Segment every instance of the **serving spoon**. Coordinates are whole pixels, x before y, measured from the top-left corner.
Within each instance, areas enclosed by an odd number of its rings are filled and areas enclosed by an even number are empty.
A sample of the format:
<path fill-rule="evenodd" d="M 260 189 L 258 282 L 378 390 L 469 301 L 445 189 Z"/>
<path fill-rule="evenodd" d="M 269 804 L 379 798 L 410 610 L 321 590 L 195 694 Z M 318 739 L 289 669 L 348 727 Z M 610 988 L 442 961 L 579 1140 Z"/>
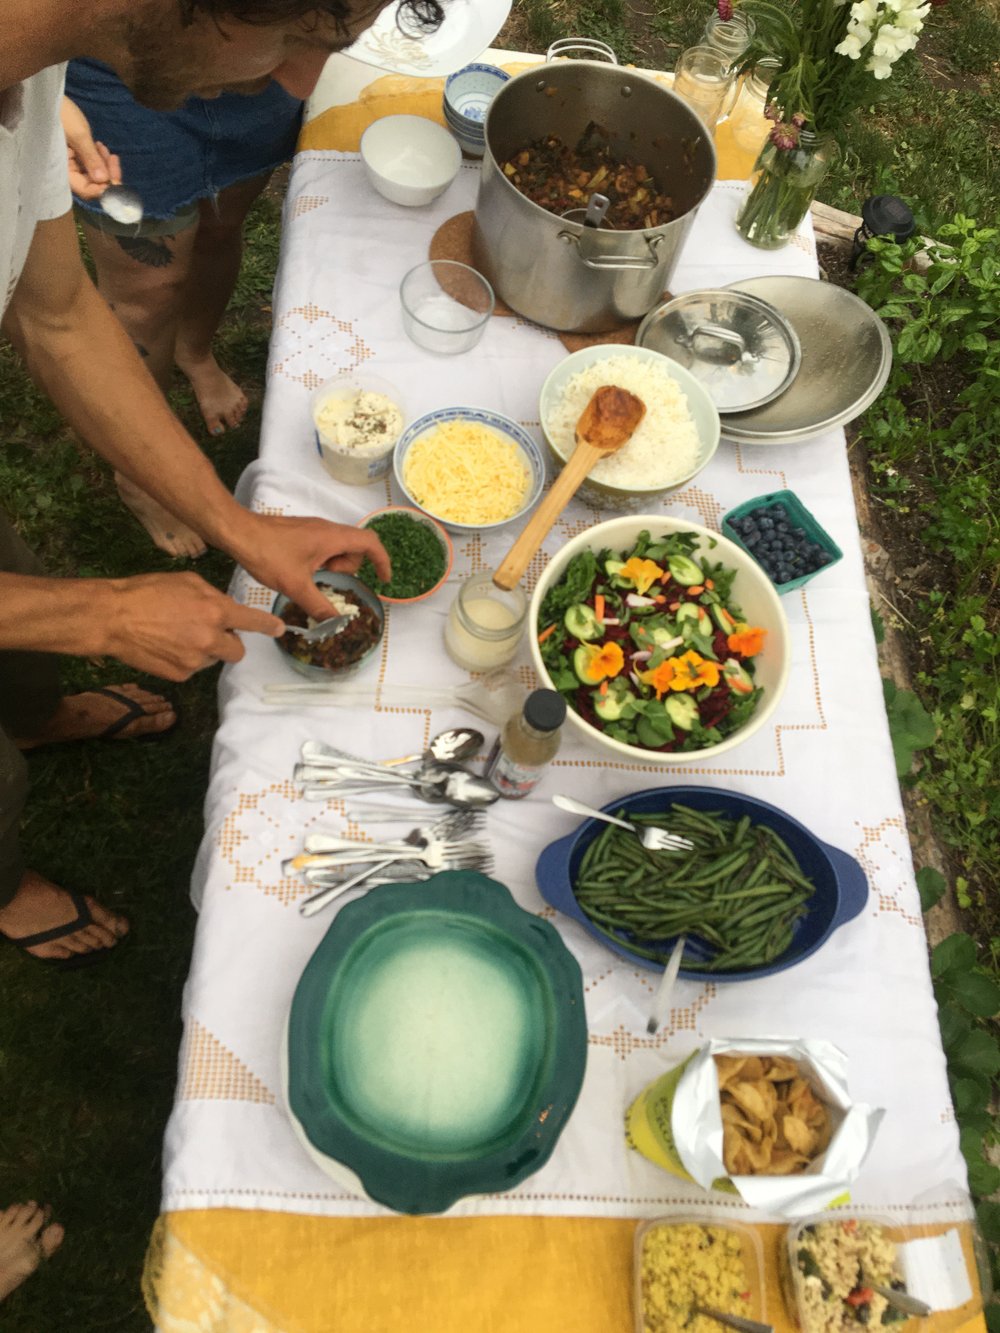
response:
<path fill-rule="evenodd" d="M 507 591 L 516 586 L 554 523 L 593 466 L 603 458 L 617 451 L 631 438 L 645 414 L 645 403 L 629 391 L 613 385 L 603 385 L 597 389 L 584 409 L 576 426 L 574 450 L 549 490 L 493 576 L 494 585 Z"/>
<path fill-rule="evenodd" d="M 327 618 L 310 627 L 301 627 L 285 623 L 285 631 L 301 637 L 306 642 L 316 642 L 328 637 L 336 636 L 347 626 L 354 617 L 346 615 L 336 615 Z"/>
<path fill-rule="evenodd" d="M 119 183 L 109 185 L 99 197 L 98 201 L 102 210 L 115 221 L 127 225 L 131 224 L 138 225 L 142 221 L 144 214 L 144 205 L 141 196 L 132 188 Z"/>

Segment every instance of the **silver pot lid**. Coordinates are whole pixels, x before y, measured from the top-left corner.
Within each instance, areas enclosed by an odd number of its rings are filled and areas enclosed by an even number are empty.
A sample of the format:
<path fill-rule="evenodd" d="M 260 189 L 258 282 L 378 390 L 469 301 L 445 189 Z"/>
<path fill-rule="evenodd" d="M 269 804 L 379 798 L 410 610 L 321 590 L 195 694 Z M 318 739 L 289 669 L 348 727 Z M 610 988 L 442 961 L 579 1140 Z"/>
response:
<path fill-rule="evenodd" d="M 798 336 L 778 310 L 757 296 L 724 289 L 694 291 L 673 299 L 646 315 L 637 333 L 635 344 L 660 352 L 688 369 L 704 386 L 720 412 L 741 412 L 771 402 L 787 389 L 798 372 L 801 356 Z"/>
<path fill-rule="evenodd" d="M 887 330 L 868 305 L 850 291 L 819 279 L 794 276 L 762 276 L 731 284 L 731 290 L 749 293 L 775 306 L 796 332 L 801 346 L 802 358 L 799 373 L 787 391 L 767 404 L 746 411 L 721 416 L 722 437 L 737 443 L 759 445 L 786 445 L 809 440 L 856 418 L 877 398 L 890 374 L 893 351 Z"/>

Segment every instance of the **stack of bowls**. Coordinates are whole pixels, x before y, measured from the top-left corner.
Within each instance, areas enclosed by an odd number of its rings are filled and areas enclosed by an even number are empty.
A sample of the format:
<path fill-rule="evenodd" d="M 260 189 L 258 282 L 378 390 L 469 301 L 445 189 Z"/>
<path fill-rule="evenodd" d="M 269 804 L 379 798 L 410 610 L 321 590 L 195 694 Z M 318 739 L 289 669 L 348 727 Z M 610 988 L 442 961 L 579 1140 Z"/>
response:
<path fill-rule="evenodd" d="M 489 64 L 473 63 L 449 76 L 446 83 L 443 99 L 443 111 L 446 122 L 466 154 L 482 158 L 485 150 L 485 122 L 490 102 L 510 76 L 502 70 Z"/>

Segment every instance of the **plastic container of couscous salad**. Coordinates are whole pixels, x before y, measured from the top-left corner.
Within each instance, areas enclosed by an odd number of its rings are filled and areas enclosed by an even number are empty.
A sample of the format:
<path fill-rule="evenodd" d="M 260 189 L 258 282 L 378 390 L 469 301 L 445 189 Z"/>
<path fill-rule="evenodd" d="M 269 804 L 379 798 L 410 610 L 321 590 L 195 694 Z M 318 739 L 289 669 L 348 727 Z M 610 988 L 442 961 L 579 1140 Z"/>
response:
<path fill-rule="evenodd" d="M 674 1333 L 683 1326 L 685 1333 L 718 1333 L 719 1323 L 696 1313 L 694 1306 L 705 1306 L 764 1323 L 766 1312 L 763 1254 L 760 1239 L 750 1226 L 730 1220 L 722 1221 L 710 1212 L 693 1211 L 647 1221 L 637 1228 L 634 1250 L 634 1289 L 635 1333 Z"/>
<path fill-rule="evenodd" d="M 935 1225 L 903 1224 L 880 1216 L 836 1211 L 813 1215 L 788 1228 L 778 1272 L 785 1301 L 802 1333 L 868 1333 L 886 1329 L 918 1333 L 948 1333 L 972 1320 L 989 1297 L 989 1269 L 978 1232 L 971 1221 Z M 904 1291 L 931 1302 L 933 1312 L 923 1317 L 894 1310 L 870 1283 Z M 907 1277 L 925 1286 L 913 1291 Z M 936 1270 L 928 1288 L 927 1284 L 930 1269 Z"/>

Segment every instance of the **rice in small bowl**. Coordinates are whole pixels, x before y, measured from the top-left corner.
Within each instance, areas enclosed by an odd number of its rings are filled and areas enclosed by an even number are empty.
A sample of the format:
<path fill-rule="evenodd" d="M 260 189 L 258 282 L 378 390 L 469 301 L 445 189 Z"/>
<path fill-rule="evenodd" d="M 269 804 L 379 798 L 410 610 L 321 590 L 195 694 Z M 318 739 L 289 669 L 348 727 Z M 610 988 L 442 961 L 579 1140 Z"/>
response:
<path fill-rule="evenodd" d="M 647 411 L 631 439 L 613 454 L 597 462 L 578 492 L 579 498 L 601 509 L 622 509 L 664 493 L 690 480 L 708 464 L 720 444 L 720 415 L 703 385 L 682 366 L 650 348 L 604 345 L 585 348 L 566 357 L 549 375 L 542 386 L 539 411 L 543 435 L 558 465 L 564 464 L 575 448 L 575 428 L 584 409 L 596 390 L 607 383 L 631 391 L 643 401 Z"/>

